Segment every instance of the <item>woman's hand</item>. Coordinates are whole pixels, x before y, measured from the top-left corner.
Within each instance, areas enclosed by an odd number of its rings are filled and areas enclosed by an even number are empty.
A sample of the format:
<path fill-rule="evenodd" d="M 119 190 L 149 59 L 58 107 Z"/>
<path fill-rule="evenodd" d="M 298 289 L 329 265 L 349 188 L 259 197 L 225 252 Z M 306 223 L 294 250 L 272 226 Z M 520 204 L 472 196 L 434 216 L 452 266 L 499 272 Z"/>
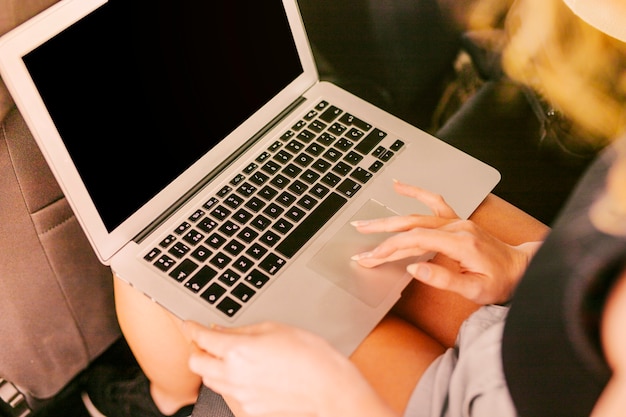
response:
<path fill-rule="evenodd" d="M 353 416 L 372 415 L 385 417 L 394 415 L 373 390 L 350 361 L 335 350 L 324 340 L 313 334 L 288 326 L 275 323 L 266 323 L 233 329 L 207 328 L 196 323 L 186 322 L 185 327 L 196 346 L 189 363 L 191 370 L 202 376 L 204 384 L 219 393 L 238 402 L 246 414 L 258 416 Z"/>
<path fill-rule="evenodd" d="M 459 270 L 452 270 L 433 263 L 421 262 L 412 264 L 407 267 L 408 272 L 417 279 L 431 286 L 455 292 L 479 304 L 500 304 L 509 300 L 518 282 L 532 257 L 540 245 L 540 242 L 531 242 L 516 246 L 510 246 L 492 236 L 470 221 L 460 220 L 452 208 L 439 196 L 414 186 L 396 182 L 393 188 L 400 194 L 414 198 L 428 206 L 434 214 L 434 216 L 414 215 L 353 222 L 353 225 L 362 233 L 397 232 L 370 252 L 355 255 L 353 259 L 363 266 L 371 268 L 384 263 L 434 252 L 441 253 L 458 262 Z"/>

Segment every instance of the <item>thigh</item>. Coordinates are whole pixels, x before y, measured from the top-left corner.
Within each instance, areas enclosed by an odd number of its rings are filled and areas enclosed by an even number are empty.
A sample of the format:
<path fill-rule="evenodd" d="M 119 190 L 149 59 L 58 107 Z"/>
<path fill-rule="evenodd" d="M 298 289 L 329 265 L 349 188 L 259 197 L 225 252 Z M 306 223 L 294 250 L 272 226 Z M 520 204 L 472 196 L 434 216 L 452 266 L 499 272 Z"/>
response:
<path fill-rule="evenodd" d="M 350 357 L 376 391 L 399 413 L 403 413 L 410 397 L 421 376 L 434 360 L 444 352 L 444 347 L 423 332 L 407 322 L 392 314 L 388 314 Z"/>

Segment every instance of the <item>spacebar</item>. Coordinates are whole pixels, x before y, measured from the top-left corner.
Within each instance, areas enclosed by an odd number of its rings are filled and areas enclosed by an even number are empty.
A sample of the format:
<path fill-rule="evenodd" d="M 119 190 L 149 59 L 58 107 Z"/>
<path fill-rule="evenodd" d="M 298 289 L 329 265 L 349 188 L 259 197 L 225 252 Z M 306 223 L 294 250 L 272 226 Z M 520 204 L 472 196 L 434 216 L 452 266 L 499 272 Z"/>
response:
<path fill-rule="evenodd" d="M 286 257 L 290 258 L 297 253 L 300 248 L 340 209 L 348 200 L 333 192 L 324 200 L 277 246 L 276 250 Z"/>

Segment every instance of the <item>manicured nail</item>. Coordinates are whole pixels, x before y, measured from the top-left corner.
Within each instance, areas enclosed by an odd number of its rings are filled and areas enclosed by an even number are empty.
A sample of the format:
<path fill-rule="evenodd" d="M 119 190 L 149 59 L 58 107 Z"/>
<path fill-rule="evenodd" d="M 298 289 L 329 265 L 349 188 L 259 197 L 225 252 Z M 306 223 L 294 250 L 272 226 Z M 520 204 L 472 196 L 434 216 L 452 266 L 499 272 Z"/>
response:
<path fill-rule="evenodd" d="M 371 258 L 372 256 L 372 252 L 365 252 L 357 254 L 356 254 L 351 257 L 351 260 L 356 261 L 363 260 L 361 259 Z"/>
<path fill-rule="evenodd" d="M 413 276 L 421 280 L 422 281 L 427 281 L 430 277 L 430 272 L 431 274 L 430 268 L 422 264 L 412 264 L 408 266 L 407 267 L 407 272 Z"/>
<path fill-rule="evenodd" d="M 355 227 L 359 227 L 366 226 L 372 223 L 372 220 L 364 219 L 366 220 L 355 220 L 350 222 L 351 225 Z"/>

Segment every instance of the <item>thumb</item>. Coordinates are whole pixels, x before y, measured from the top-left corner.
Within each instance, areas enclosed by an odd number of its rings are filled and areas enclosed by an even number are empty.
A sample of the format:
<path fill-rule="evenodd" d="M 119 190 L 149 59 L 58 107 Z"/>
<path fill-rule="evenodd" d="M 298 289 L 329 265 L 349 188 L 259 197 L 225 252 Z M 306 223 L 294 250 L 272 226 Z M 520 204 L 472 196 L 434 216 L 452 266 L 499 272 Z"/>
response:
<path fill-rule="evenodd" d="M 422 262 L 407 266 L 407 272 L 420 282 L 435 288 L 454 292 L 470 300 L 474 301 L 480 293 L 480 281 L 475 274 L 455 272 L 443 266 L 431 263 Z"/>

